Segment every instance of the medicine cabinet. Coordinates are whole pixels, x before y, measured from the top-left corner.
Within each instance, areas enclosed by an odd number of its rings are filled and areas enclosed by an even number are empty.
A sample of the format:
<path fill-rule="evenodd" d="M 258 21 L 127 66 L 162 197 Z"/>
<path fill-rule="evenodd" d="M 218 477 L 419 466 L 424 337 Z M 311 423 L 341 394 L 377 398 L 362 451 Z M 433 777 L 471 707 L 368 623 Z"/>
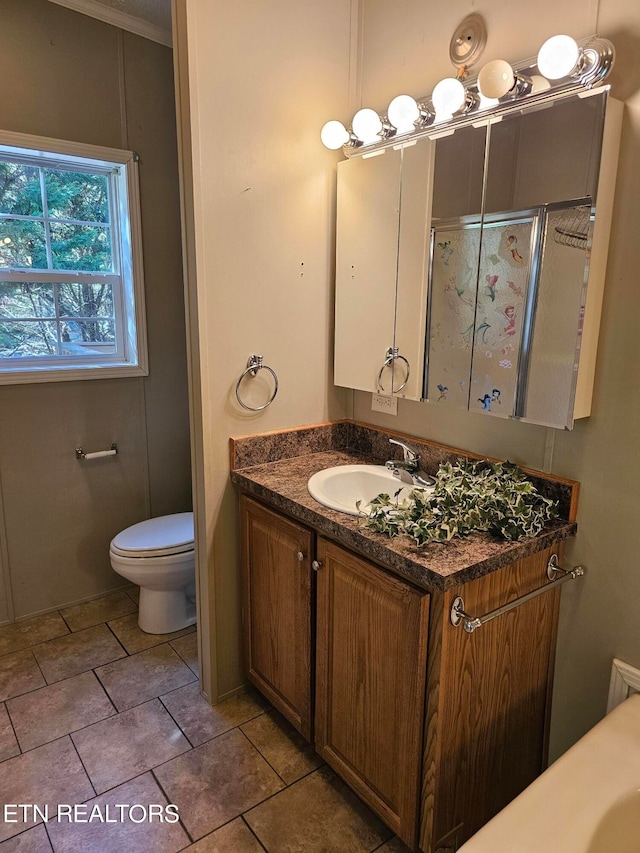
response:
<path fill-rule="evenodd" d="M 440 138 L 422 139 L 412 148 L 389 150 L 373 159 L 354 158 L 339 164 L 336 302 L 336 384 L 375 392 L 382 350 L 393 345 L 411 362 L 411 377 L 401 395 L 489 416 L 518 419 L 559 428 L 571 428 L 575 419 L 587 416 L 590 410 L 623 106 L 602 89 L 554 97 L 518 111 L 462 127 Z M 399 390 L 402 362 L 396 358 L 393 391 Z"/>

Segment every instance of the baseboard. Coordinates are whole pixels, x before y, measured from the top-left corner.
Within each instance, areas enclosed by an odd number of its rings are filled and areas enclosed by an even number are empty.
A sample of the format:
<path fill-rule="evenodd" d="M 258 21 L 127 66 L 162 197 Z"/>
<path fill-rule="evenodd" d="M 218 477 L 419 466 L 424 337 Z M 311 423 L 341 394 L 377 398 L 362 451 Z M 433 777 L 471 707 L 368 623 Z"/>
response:
<path fill-rule="evenodd" d="M 14 622 L 21 622 L 39 616 L 44 615 L 73 606 L 91 601 L 115 593 L 135 589 L 135 585 L 129 584 L 100 592 L 89 596 L 74 600 L 17 617 L 13 620 L 10 620 L 0 623 L 2 625 L 11 624 Z"/>

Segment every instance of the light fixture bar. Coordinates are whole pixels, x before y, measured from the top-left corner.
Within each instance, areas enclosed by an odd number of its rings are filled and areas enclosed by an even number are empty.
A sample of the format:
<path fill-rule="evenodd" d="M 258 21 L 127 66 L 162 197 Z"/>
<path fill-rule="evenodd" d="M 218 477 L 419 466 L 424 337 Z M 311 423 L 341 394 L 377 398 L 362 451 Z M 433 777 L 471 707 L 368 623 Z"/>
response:
<path fill-rule="evenodd" d="M 363 156 L 392 147 L 413 143 L 420 138 L 436 138 L 452 133 L 460 127 L 489 123 L 500 120 L 503 116 L 520 111 L 525 107 L 542 106 L 559 98 L 583 92 L 591 93 L 605 78 L 613 66 L 615 51 L 611 42 L 595 35 L 576 42 L 568 36 L 555 36 L 544 43 L 538 56 L 511 65 L 505 61 L 491 61 L 495 74 L 485 72 L 485 79 L 494 78 L 502 65 L 505 79 L 509 79 L 508 68 L 513 72 L 513 83 L 503 96 L 489 100 L 481 94 L 477 78 L 483 73 L 464 81 L 465 101 L 459 104 L 453 93 L 449 93 L 449 102 L 439 103 L 443 87 L 439 84 L 446 83 L 451 90 L 456 81 L 441 81 L 434 89 L 433 108 L 431 98 L 423 97 L 415 101 L 420 111 L 412 129 L 406 125 L 397 131 L 385 113 L 378 114 L 371 110 L 360 111 L 377 117 L 380 129 L 377 134 L 369 134 L 367 140 L 359 139 L 356 130 L 346 131 L 351 135 L 342 150 L 347 158 Z M 550 53 L 552 62 L 558 60 L 558 50 L 566 50 L 568 58 L 560 55 L 558 68 L 566 73 L 560 77 L 544 76 L 539 66 Z M 447 103 L 456 107 L 447 113 Z M 390 106 L 395 104 L 400 99 L 394 99 Z"/>

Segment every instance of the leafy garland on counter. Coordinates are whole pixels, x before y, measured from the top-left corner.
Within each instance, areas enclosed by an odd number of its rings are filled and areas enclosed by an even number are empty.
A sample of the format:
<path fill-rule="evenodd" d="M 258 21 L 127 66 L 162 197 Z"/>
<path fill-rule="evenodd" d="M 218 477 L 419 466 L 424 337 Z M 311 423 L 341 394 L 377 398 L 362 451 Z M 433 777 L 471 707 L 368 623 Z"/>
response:
<path fill-rule="evenodd" d="M 543 529 L 546 523 L 558 515 L 558 503 L 541 495 L 533 484 L 517 466 L 511 463 L 472 462 L 460 459 L 455 463 L 443 463 L 435 477 L 435 488 L 431 491 L 415 488 L 406 500 L 398 501 L 399 489 L 391 499 L 388 494 L 379 494 L 370 504 L 370 514 L 360 513 L 368 528 L 391 537 L 407 534 L 419 545 L 431 542 L 447 542 L 456 537 L 463 537 L 473 532 L 484 531 L 501 538 L 512 541 L 536 535 Z M 360 501 L 355 505 L 360 510 Z"/>

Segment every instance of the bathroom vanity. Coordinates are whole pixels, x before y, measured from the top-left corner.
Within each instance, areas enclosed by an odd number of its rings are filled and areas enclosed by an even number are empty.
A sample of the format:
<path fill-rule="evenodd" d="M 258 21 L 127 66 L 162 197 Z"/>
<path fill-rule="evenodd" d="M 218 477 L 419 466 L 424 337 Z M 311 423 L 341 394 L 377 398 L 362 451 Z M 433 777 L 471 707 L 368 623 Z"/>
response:
<path fill-rule="evenodd" d="M 268 436 L 232 440 L 232 479 L 241 491 L 243 622 L 247 677 L 315 747 L 322 757 L 411 849 L 427 852 L 454 850 L 539 775 L 545 766 L 559 596 L 557 587 L 469 633 L 453 625 L 450 616 L 455 597 L 463 595 L 466 612 L 480 616 L 548 583 L 546 569 L 551 554 L 562 556 L 562 541 L 575 533 L 577 484 L 540 474 L 533 476 L 539 489 L 559 500 L 561 515 L 538 536 L 518 542 L 502 542 L 482 533 L 444 544 L 416 547 L 406 536 L 392 540 L 366 529 L 357 518 L 324 508 L 309 496 L 306 485 L 311 474 L 336 464 L 379 463 L 390 456 L 387 433 L 362 425 L 347 422 Z M 409 439 L 420 451 L 423 468 L 433 473 L 441 461 L 462 455 L 449 448 Z"/>

